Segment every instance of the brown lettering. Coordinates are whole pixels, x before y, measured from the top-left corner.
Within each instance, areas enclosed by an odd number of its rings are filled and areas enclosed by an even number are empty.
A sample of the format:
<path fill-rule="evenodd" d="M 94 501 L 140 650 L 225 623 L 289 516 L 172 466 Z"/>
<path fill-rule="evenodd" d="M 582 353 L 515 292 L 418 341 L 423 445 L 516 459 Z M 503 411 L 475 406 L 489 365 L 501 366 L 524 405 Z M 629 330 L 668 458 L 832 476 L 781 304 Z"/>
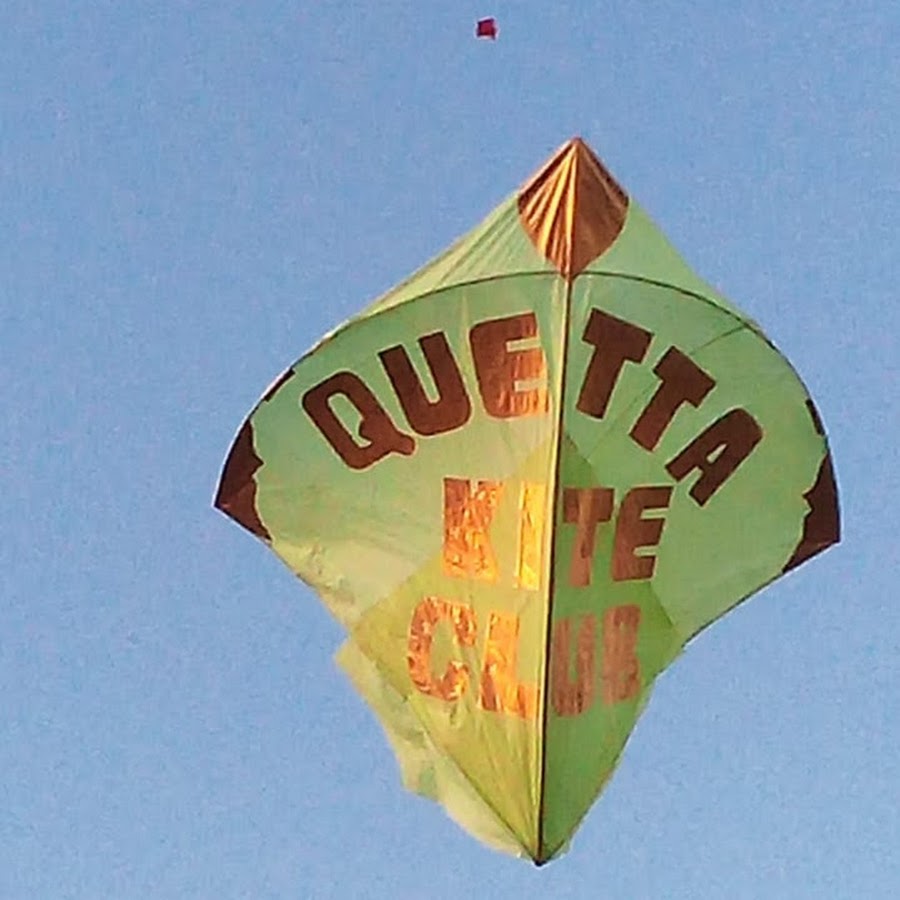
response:
<path fill-rule="evenodd" d="M 690 496 L 702 507 L 747 457 L 763 437 L 762 429 L 753 417 L 743 409 L 733 409 L 713 423 L 665 467 L 670 475 L 679 482 L 695 469 L 699 469 L 701 474 L 690 490 Z"/>
<path fill-rule="evenodd" d="M 548 392 L 545 384 L 532 384 L 546 379 L 546 360 L 542 349 L 536 340 L 538 333 L 537 319 L 533 312 L 482 322 L 472 327 L 469 338 L 482 400 L 488 414 L 499 419 L 544 414 L 548 408 Z M 509 349 L 510 342 L 532 339 L 533 346 L 517 349 Z"/>
<path fill-rule="evenodd" d="M 686 402 L 697 408 L 715 385 L 715 381 L 689 358 L 675 347 L 671 347 L 655 366 L 654 371 L 661 382 L 654 395 L 631 430 L 630 435 L 639 445 L 651 451 L 655 448 L 679 407 Z"/>
<path fill-rule="evenodd" d="M 551 698 L 556 714 L 562 716 L 575 716 L 590 708 L 594 700 L 595 684 L 595 660 L 596 616 L 589 614 L 582 617 L 577 633 L 575 651 L 575 680 L 571 680 L 571 619 L 565 618 L 554 623 L 551 650 Z"/>
<path fill-rule="evenodd" d="M 365 469 L 392 452 L 409 457 L 415 450 L 415 440 L 398 430 L 387 412 L 361 378 L 347 370 L 334 375 L 307 391 L 302 398 L 303 408 L 344 462 L 353 469 Z M 341 422 L 331 407 L 330 399 L 341 394 L 355 407 L 360 416 L 358 435 L 365 443 L 360 443 Z"/>
<path fill-rule="evenodd" d="M 605 415 L 613 389 L 626 361 L 642 362 L 652 339 L 651 333 L 639 327 L 593 308 L 583 335 L 583 340 L 595 347 L 585 377 L 576 406 L 579 411 L 598 419 Z"/>
<path fill-rule="evenodd" d="M 563 516 L 565 522 L 577 526 L 570 566 L 569 580 L 571 585 L 581 587 L 590 585 L 597 527 L 599 522 L 606 522 L 610 520 L 613 508 L 613 490 L 609 488 L 565 488 L 563 494 Z"/>
<path fill-rule="evenodd" d="M 435 401 L 429 399 L 404 347 L 399 344 L 380 352 L 379 357 L 410 425 L 419 435 L 428 436 L 447 432 L 460 427 L 468 421 L 471 413 L 471 404 L 459 369 L 445 335 L 441 331 L 419 338 L 419 343 L 430 371 L 438 395 Z"/>
<path fill-rule="evenodd" d="M 636 652 L 639 625 L 641 618 L 641 610 L 639 606 L 630 604 L 613 607 L 605 612 L 603 619 L 603 658 L 601 675 L 603 701 L 605 705 L 612 705 L 633 698 L 640 693 L 640 664 Z"/>
<path fill-rule="evenodd" d="M 634 487 L 624 497 L 617 518 L 612 563 L 612 578 L 616 581 L 648 579 L 653 576 L 656 559 L 654 555 L 636 555 L 637 549 L 658 546 L 664 526 L 664 518 L 645 519 L 641 516 L 648 510 L 662 510 L 668 507 L 672 491 L 670 486 Z"/>

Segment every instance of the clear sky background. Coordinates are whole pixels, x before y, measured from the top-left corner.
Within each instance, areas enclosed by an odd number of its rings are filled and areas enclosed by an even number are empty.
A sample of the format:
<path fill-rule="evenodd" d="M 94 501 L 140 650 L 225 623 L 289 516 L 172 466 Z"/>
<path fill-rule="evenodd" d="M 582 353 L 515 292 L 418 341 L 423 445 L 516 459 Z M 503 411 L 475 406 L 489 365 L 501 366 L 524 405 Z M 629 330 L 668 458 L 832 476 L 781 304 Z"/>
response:
<path fill-rule="evenodd" d="M 0 898 L 636 898 L 892 898 L 900 895 L 900 695 L 898 303 L 898 226 L 900 222 L 900 7 L 892 0 L 697 0 L 693 3 L 449 2 L 6 0 L 0 7 L 0 490 Z M 543 869 L 484 850 L 428 802 L 405 792 L 378 723 L 330 660 L 343 635 L 312 594 L 262 545 L 210 507 L 220 468 L 237 427 L 271 380 L 327 331 L 470 229 L 573 134 L 583 135 L 696 269 L 762 325 L 806 380 L 830 434 L 842 499 L 844 540 L 705 631 L 662 678 L 616 774 L 564 856 Z M 474 19 L 493 13 L 500 23 L 497 43 L 474 40 Z"/>

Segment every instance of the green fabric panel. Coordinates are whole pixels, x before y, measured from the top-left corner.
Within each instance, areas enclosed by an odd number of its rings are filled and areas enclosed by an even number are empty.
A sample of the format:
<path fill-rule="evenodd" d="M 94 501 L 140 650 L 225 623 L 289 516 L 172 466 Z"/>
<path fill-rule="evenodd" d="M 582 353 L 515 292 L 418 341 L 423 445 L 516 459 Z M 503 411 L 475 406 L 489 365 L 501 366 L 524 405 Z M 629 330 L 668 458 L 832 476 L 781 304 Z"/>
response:
<path fill-rule="evenodd" d="M 639 204 L 631 198 L 623 230 L 611 247 L 588 266 L 583 274 L 617 274 L 659 283 L 704 297 L 709 303 L 726 311 L 758 331 L 759 327 L 754 321 L 690 269 L 680 255 Z"/>
<path fill-rule="evenodd" d="M 471 324 L 535 309 L 542 346 L 551 370 L 559 371 L 560 339 L 551 298 L 557 279 L 550 275 L 530 278 L 518 277 L 445 291 L 359 322 L 295 364 L 292 375 L 252 415 L 255 449 L 263 464 L 256 474 L 258 513 L 272 537 L 272 549 L 321 596 L 335 616 L 349 627 L 369 605 L 385 596 L 441 551 L 442 479 L 446 476 L 489 478 L 509 475 L 551 433 L 551 415 L 502 420 L 489 417 L 482 408 L 469 345 Z M 343 463 L 300 405 L 305 391 L 342 369 L 352 371 L 367 384 L 401 432 L 412 434 L 377 352 L 402 342 L 426 385 L 430 384 L 428 368 L 416 343 L 418 336 L 444 332 L 464 379 L 472 410 L 470 420 L 461 428 L 436 436 L 416 437 L 416 452 L 410 457 L 392 453 L 364 471 L 353 470 Z M 357 415 L 338 397 L 349 430 L 355 430 Z"/>
<path fill-rule="evenodd" d="M 598 523 L 589 585 L 572 585 L 571 564 L 577 527 L 556 514 L 552 608 L 553 625 L 568 619 L 573 630 L 590 614 L 597 620 L 593 704 L 579 713 L 560 714 L 550 702 L 548 709 L 541 857 L 552 856 L 562 847 L 610 775 L 657 676 L 673 660 L 689 637 L 779 575 L 799 541 L 809 506 L 803 495 L 814 483 L 826 448 L 806 405 L 807 393 L 786 360 L 760 335 L 708 300 L 671 288 L 628 278 L 585 274 L 574 283 L 564 404 L 564 440 L 558 490 L 602 487 L 614 490 L 614 504 L 610 521 Z M 722 414 L 736 408 L 745 409 L 760 425 L 764 437 L 702 507 L 688 494 L 699 473 L 689 473 L 679 484 L 665 466 Z M 643 360 L 624 362 L 602 417 L 587 414 L 577 406 L 593 355 L 611 351 L 584 340 L 585 330 L 595 309 L 646 330 L 652 335 Z M 657 557 L 653 577 L 618 581 L 611 576 L 615 533 L 623 499 L 630 489 L 640 486 L 669 487 L 672 493 L 666 510 L 648 512 L 646 517 L 664 519 L 659 546 L 636 551 Z M 699 406 L 680 405 L 653 450 L 645 449 L 629 434 L 661 383 L 653 369 L 670 347 L 678 348 L 716 382 Z M 640 691 L 622 702 L 603 702 L 604 639 L 600 625 L 607 610 L 623 604 L 641 608 L 635 656 L 640 670 Z M 564 664 L 571 680 L 575 674 L 574 657 Z"/>
<path fill-rule="evenodd" d="M 517 679 L 534 691 L 539 691 L 546 604 L 539 592 L 527 592 L 511 587 L 472 584 L 458 586 L 442 575 L 438 559 L 419 576 L 369 612 L 352 634 L 362 651 L 377 662 L 388 684 L 402 696 L 443 757 L 460 768 L 479 797 L 531 855 L 536 849 L 540 759 L 539 748 L 539 718 L 482 709 L 480 690 L 484 677 L 484 659 L 490 612 L 494 610 L 517 613 L 520 623 L 515 662 Z M 424 695 L 411 684 L 407 661 L 410 620 L 422 597 L 436 594 L 472 607 L 477 627 L 474 646 L 459 647 L 446 623 L 437 626 L 432 655 L 432 670 L 440 674 L 450 660 L 462 661 L 469 673 L 468 687 L 456 702 Z"/>
<path fill-rule="evenodd" d="M 406 700 L 380 673 L 378 667 L 349 639 L 336 654 L 336 660 L 377 716 L 394 751 L 400 766 L 404 786 L 409 790 L 440 803 L 452 819 L 489 847 L 516 856 L 528 856 L 519 841 L 500 820 L 472 786 L 465 774 L 448 755 L 438 749 Z"/>
<path fill-rule="evenodd" d="M 540 484 L 549 498 L 556 451 L 555 435 L 563 346 L 564 283 L 554 274 L 511 277 L 447 289 L 358 322 L 297 363 L 292 373 L 253 414 L 254 447 L 263 464 L 256 473 L 256 506 L 276 552 L 293 571 L 314 588 L 335 615 L 351 632 L 353 644 L 378 669 L 379 677 L 420 724 L 444 770 L 459 771 L 499 823 L 529 854 L 536 854 L 541 765 L 539 707 L 543 678 L 547 583 L 522 586 L 518 575 L 523 488 Z M 342 369 L 361 377 L 399 430 L 416 438 L 412 455 L 391 453 L 362 471 L 347 467 L 301 406 L 304 392 Z M 469 420 L 458 429 L 431 436 L 415 435 L 377 353 L 402 342 L 424 382 L 434 391 L 417 338 L 443 331 L 460 370 L 472 406 Z M 509 343 L 511 352 L 540 349 L 546 361 L 545 377 L 516 383 L 519 391 L 542 385 L 549 395 L 549 407 L 537 414 L 502 419 L 488 412 L 481 394 L 470 337 L 473 325 L 525 314 L 536 316 L 537 337 Z M 447 575 L 443 567 L 445 478 L 502 483 L 500 498 L 488 531 L 498 574 L 494 581 Z M 470 684 L 458 701 L 423 694 L 411 681 L 408 659 L 410 624 L 419 604 L 430 596 L 470 607 L 478 626 L 473 646 L 459 646 L 447 622 L 436 625 L 431 668 L 437 677 L 453 659 L 466 666 Z M 483 708 L 481 689 L 492 611 L 518 615 L 514 676 L 534 693 L 537 705 L 529 716 Z M 552 529 L 544 527 L 542 555 L 546 569 Z M 454 814 L 465 827 L 467 802 L 453 802 Z M 351 432 L 358 416 L 348 408 L 341 414 Z"/>
<path fill-rule="evenodd" d="M 536 249 L 520 226 L 517 197 L 513 195 L 501 203 L 477 226 L 407 279 L 371 304 L 359 316 L 363 318 L 396 307 L 416 298 L 457 285 L 527 273 L 554 273 L 554 267 Z"/>
<path fill-rule="evenodd" d="M 615 522 L 598 524 L 590 584 L 574 587 L 570 582 L 570 568 L 577 537 L 577 526 L 564 522 L 561 507 L 556 518 L 552 614 L 552 628 L 567 621 L 574 646 L 577 632 L 589 615 L 595 619 L 593 699 L 584 711 L 574 714 L 560 714 L 554 703 L 553 678 L 547 708 L 545 779 L 543 801 L 542 858 L 554 857 L 562 849 L 612 773 L 628 737 L 649 696 L 653 678 L 667 666 L 681 649 L 679 638 L 649 581 L 614 581 L 610 570 Z M 626 702 L 611 704 L 604 701 L 604 615 L 613 607 L 638 605 L 641 615 L 635 654 L 640 663 L 641 691 Z M 626 488 L 611 470 L 597 468 L 567 439 L 563 447 L 560 488 L 590 488 L 600 485 L 615 488 L 616 509 Z M 575 647 L 570 645 L 570 654 L 565 664 L 569 679 L 575 681 Z"/>
<path fill-rule="evenodd" d="M 620 491 L 637 484 L 675 485 L 659 551 L 654 586 L 670 619 L 684 640 L 778 575 L 799 542 L 809 505 L 804 495 L 813 485 L 827 447 L 807 407 L 808 394 L 793 369 L 770 343 L 705 300 L 664 287 L 618 278 L 585 275 L 574 287 L 566 395 L 566 433 L 600 475 Z M 745 409 L 760 425 L 764 438 L 703 507 L 688 496 L 698 474 L 694 472 L 676 484 L 665 468 L 698 434 L 724 414 L 735 408 Z M 652 332 L 653 340 L 642 363 L 626 362 L 603 420 L 591 418 L 575 409 L 585 370 L 594 348 L 582 339 L 590 312 L 595 307 Z M 714 379 L 715 386 L 698 407 L 682 405 L 652 452 L 641 448 L 628 434 L 660 383 L 652 369 L 671 346 L 678 348 Z"/>

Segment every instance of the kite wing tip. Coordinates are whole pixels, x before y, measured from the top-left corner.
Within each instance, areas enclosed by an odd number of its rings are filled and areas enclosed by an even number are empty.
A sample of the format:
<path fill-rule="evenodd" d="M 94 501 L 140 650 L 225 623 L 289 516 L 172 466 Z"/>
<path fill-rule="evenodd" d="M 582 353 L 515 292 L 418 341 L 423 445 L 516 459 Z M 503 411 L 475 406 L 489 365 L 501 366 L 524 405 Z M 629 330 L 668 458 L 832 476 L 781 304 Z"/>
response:
<path fill-rule="evenodd" d="M 821 462 L 815 483 L 804 495 L 809 508 L 804 521 L 801 537 L 792 556 L 784 566 L 783 573 L 786 573 L 817 554 L 840 542 L 841 536 L 840 506 L 831 453 L 827 451 Z"/>
<path fill-rule="evenodd" d="M 263 463 L 256 453 L 254 448 L 252 424 L 247 420 L 238 433 L 224 466 L 213 503 L 214 507 L 230 517 L 262 539 L 269 540 L 270 536 L 256 509 L 256 484 L 254 476 Z"/>

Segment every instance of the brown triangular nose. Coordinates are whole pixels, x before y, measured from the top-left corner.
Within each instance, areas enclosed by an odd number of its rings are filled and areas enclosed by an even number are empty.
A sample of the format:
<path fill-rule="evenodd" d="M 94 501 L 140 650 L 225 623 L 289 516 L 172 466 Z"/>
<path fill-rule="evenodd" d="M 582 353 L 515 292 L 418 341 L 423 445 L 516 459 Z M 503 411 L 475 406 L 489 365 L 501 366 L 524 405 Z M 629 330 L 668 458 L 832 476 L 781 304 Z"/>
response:
<path fill-rule="evenodd" d="M 519 216 L 523 227 L 538 250 L 570 281 L 612 245 L 622 229 L 628 209 L 628 196 L 584 141 L 576 137 L 567 142 L 523 188 L 518 197 Z"/>

